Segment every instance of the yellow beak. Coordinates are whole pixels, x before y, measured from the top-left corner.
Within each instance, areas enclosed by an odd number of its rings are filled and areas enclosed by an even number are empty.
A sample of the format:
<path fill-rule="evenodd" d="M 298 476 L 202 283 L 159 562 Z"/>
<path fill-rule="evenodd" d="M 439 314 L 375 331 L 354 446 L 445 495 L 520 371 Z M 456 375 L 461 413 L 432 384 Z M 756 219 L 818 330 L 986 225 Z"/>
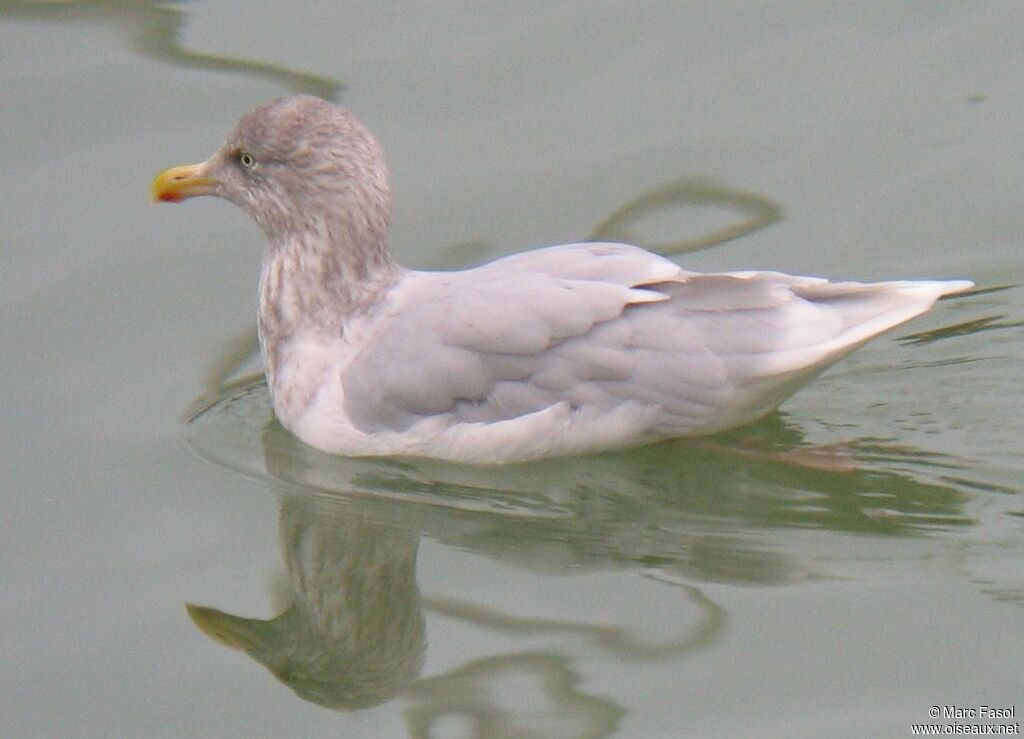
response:
<path fill-rule="evenodd" d="M 206 168 L 205 163 L 196 164 L 173 167 L 161 172 L 153 181 L 151 187 L 151 194 L 154 202 L 179 202 L 190 197 L 213 194 L 214 188 L 219 182 L 205 174 Z"/>

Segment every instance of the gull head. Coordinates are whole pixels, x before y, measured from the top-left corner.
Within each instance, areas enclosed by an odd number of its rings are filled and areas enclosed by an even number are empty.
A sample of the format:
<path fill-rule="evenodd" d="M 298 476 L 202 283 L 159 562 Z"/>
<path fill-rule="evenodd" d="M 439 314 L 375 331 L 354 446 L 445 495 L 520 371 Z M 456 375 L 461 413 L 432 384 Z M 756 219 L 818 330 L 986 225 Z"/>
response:
<path fill-rule="evenodd" d="M 162 172 L 152 182 L 153 201 L 178 202 L 194 196 L 207 195 L 219 196 L 243 208 L 262 228 L 272 245 L 312 234 L 327 234 L 332 241 L 348 241 L 354 246 L 383 248 L 389 221 L 391 200 L 388 175 L 379 143 L 367 128 L 342 107 L 309 95 L 280 97 L 244 115 L 221 148 L 202 163 L 173 167 Z"/>

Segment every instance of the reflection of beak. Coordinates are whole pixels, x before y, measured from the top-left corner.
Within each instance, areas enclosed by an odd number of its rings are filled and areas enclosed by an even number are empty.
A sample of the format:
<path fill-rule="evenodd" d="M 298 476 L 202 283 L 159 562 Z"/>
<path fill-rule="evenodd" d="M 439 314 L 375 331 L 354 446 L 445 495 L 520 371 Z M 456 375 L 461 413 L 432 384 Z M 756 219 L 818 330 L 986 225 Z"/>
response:
<path fill-rule="evenodd" d="M 225 613 L 216 609 L 186 604 L 186 609 L 189 615 L 198 627 L 211 638 L 230 647 L 244 651 L 252 651 L 259 647 L 262 641 L 260 627 L 266 624 L 261 620 L 244 618 Z"/>
<path fill-rule="evenodd" d="M 195 164 L 173 167 L 162 172 L 153 180 L 151 187 L 151 193 L 153 201 L 172 202 L 180 202 L 188 197 L 213 194 L 215 186 L 219 184 L 217 180 L 206 175 L 206 163 Z"/>

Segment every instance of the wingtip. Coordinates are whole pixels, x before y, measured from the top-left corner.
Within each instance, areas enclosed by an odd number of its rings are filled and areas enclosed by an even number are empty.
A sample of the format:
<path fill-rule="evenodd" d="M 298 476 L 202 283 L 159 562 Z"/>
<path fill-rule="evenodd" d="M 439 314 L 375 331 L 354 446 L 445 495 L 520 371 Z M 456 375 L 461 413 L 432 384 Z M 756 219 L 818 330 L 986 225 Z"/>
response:
<path fill-rule="evenodd" d="M 974 288 L 975 284 L 973 281 L 965 279 L 958 279 L 954 280 L 948 280 L 935 283 L 941 290 L 938 297 L 943 297 L 962 294 Z"/>

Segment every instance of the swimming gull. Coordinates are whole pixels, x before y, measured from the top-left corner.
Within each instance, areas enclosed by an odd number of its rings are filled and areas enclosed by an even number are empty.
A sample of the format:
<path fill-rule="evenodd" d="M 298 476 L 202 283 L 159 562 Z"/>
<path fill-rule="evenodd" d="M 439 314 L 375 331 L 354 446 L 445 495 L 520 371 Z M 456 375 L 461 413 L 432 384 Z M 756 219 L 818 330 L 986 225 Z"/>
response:
<path fill-rule="evenodd" d="M 927 311 L 938 297 L 972 287 L 968 280 L 856 283 L 759 271 L 698 274 L 638 247 L 612 243 L 568 244 L 512 255 L 472 269 L 444 272 L 413 271 L 393 263 L 387 248 L 392 193 L 380 146 L 374 136 L 345 109 L 312 96 L 287 96 L 245 114 L 222 148 L 205 162 L 168 169 L 157 176 L 151 189 L 155 200 L 173 202 L 200 195 L 217 195 L 245 209 L 267 235 L 259 287 L 258 333 L 274 410 L 281 423 L 307 444 L 340 455 L 412 455 L 488 464 L 625 447 L 667 438 L 710 434 L 746 424 L 766 415 L 811 378 L 870 339 Z"/>

